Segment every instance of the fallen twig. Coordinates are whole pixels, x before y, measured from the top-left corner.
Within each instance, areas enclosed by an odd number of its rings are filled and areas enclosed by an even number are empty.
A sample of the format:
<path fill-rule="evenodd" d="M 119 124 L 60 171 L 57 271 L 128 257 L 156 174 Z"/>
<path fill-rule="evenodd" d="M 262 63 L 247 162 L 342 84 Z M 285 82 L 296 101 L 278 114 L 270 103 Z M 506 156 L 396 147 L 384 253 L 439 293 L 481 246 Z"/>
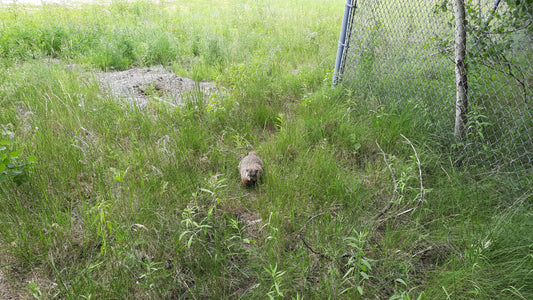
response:
<path fill-rule="evenodd" d="M 375 142 L 377 146 L 381 152 L 383 159 L 387 166 L 391 174 L 393 181 L 394 185 L 394 189 L 393 194 L 389 202 L 379 213 L 374 219 L 377 219 L 385 214 L 390 208 L 394 202 L 396 196 L 397 190 L 397 180 L 394 172 L 391 166 L 386 157 L 386 154 L 376 140 Z"/>
<path fill-rule="evenodd" d="M 423 200 L 424 196 L 424 190 L 422 174 L 421 163 L 417 152 L 415 147 L 413 145 L 409 139 L 402 134 L 400 134 L 409 144 L 413 150 L 415 154 L 416 159 L 418 164 L 419 173 L 420 189 L 420 196 L 415 208 L 418 207 Z"/>
<path fill-rule="evenodd" d="M 250 193 L 245 193 L 245 194 L 238 196 L 233 197 L 225 199 L 226 200 L 234 200 L 246 197 L 250 195 Z"/>
<path fill-rule="evenodd" d="M 307 220 L 298 233 L 298 236 L 302 241 L 304 245 L 307 249 L 313 253 L 318 255 L 329 260 L 333 260 L 330 257 L 316 250 L 315 250 L 306 242 L 305 237 L 305 230 L 307 226 L 310 222 L 316 218 L 325 214 L 330 213 L 328 212 L 323 212 L 312 216 Z"/>
<path fill-rule="evenodd" d="M 398 217 L 402 215 L 406 214 L 416 209 L 422 202 L 424 198 L 424 190 L 422 172 L 421 163 L 417 152 L 416 149 L 410 140 L 402 134 L 400 134 L 408 143 L 410 145 L 414 152 L 418 167 L 419 172 L 420 192 L 418 199 L 419 198 L 414 207 L 407 209 L 404 208 L 400 213 L 393 215 L 383 219 L 380 219 L 376 222 L 381 223 L 382 223 L 388 220 L 393 217 Z M 390 207 L 393 204 L 389 202 L 388 206 L 376 217 L 378 218 L 384 214 Z"/>
<path fill-rule="evenodd" d="M 433 249 L 433 248 L 434 247 L 430 246 L 424 249 L 419 251 L 412 255 L 410 256 L 413 258 L 417 256 L 425 253 Z"/>
<path fill-rule="evenodd" d="M 450 238 L 451 229 L 449 229 L 447 237 L 447 240 L 448 244 L 453 251 L 459 256 L 463 263 L 465 262 L 465 260 L 461 253 L 456 249 L 450 241 L 449 236 Z"/>

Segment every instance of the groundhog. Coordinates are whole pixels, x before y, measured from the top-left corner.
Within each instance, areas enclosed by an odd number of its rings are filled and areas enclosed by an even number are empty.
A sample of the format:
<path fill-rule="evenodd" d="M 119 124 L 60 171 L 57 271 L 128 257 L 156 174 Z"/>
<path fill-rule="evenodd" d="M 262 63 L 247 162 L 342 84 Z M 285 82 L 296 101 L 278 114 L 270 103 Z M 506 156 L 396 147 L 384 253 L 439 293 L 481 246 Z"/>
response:
<path fill-rule="evenodd" d="M 263 170 L 262 166 L 263 166 L 262 160 L 258 157 L 256 151 L 250 151 L 241 161 L 238 166 L 243 184 L 246 186 L 252 186 L 257 183 L 260 178 L 262 174 Z"/>

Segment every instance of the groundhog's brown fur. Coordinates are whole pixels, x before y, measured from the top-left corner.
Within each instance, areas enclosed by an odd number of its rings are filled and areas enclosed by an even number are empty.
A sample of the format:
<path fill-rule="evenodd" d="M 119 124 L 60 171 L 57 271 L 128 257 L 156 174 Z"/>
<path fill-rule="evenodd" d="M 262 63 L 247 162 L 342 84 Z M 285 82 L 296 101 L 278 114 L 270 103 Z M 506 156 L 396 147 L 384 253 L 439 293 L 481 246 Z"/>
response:
<path fill-rule="evenodd" d="M 251 186 L 257 183 L 263 172 L 263 165 L 262 160 L 258 157 L 256 151 L 248 152 L 248 155 L 244 157 L 241 161 L 238 166 L 243 184 L 246 186 Z"/>

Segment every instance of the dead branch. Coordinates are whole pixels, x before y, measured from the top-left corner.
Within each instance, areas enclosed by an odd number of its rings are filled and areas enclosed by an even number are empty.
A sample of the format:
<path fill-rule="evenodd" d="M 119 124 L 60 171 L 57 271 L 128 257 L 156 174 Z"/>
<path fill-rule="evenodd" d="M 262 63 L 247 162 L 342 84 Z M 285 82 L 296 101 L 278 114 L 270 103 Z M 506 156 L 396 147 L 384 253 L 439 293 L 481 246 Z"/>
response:
<path fill-rule="evenodd" d="M 430 246 L 426 248 L 415 253 L 416 254 L 411 255 L 412 258 L 415 258 L 416 256 L 424 254 L 433 249 L 433 248 L 434 247 Z"/>
<path fill-rule="evenodd" d="M 240 153 L 230 149 L 221 149 L 221 150 L 226 152 L 230 152 L 234 154 L 241 159 L 246 155 L 241 153 Z"/>
<path fill-rule="evenodd" d="M 308 224 L 313 220 L 318 217 L 326 214 L 331 212 L 323 212 L 318 214 L 317 214 L 310 217 L 305 223 L 299 231 L 298 236 L 302 241 L 304 245 L 307 249 L 313 253 L 329 260 L 333 260 L 330 257 L 316 250 L 315 250 L 306 242 L 305 237 L 305 230 Z"/>
<path fill-rule="evenodd" d="M 394 217 L 398 217 L 413 211 L 421 204 L 424 199 L 424 190 L 422 172 L 421 163 L 416 149 L 410 140 L 402 134 L 400 134 L 407 142 L 410 145 L 414 152 L 415 158 L 416 158 L 419 172 L 419 176 L 420 188 L 419 198 L 414 207 L 407 209 L 406 210 L 404 206 L 404 210 L 397 214 L 389 216 L 389 217 L 382 219 L 380 219 L 376 222 L 381 223 L 382 223 Z M 387 206 L 385 211 L 383 211 L 383 214 L 380 212 L 377 217 L 379 218 L 381 216 L 389 209 L 392 204 L 390 202 L 388 206 Z"/>
<path fill-rule="evenodd" d="M 397 180 L 394 172 L 391 166 L 386 157 L 386 154 L 376 140 L 375 142 L 377 146 L 381 152 L 383 159 L 387 166 L 391 174 L 393 181 L 394 185 L 394 189 L 393 194 L 389 202 L 378 214 L 374 219 L 377 219 L 382 216 L 390 209 L 394 202 L 396 196 L 397 190 Z"/>
<path fill-rule="evenodd" d="M 233 197 L 225 199 L 226 200 L 234 200 L 242 198 L 244 198 L 250 195 L 250 193 L 245 193 L 245 194 L 238 196 Z"/>
<path fill-rule="evenodd" d="M 465 260 L 461 253 L 456 249 L 450 241 L 449 236 L 450 238 L 451 229 L 449 229 L 447 237 L 447 240 L 448 244 L 455 253 L 459 256 L 463 263 L 465 262 Z"/>
<path fill-rule="evenodd" d="M 478 30 L 474 28 L 471 28 L 472 32 L 473 32 L 477 34 L 494 35 L 498 35 L 505 34 L 514 33 L 527 29 L 533 24 L 533 22 L 530 21 L 530 22 L 523 26 L 512 30 L 500 31 L 492 31 L 482 30 Z"/>
<path fill-rule="evenodd" d="M 400 134 L 409 144 L 413 150 L 415 154 L 415 156 L 417 160 L 419 172 L 420 190 L 420 196 L 418 201 L 416 204 L 415 208 L 418 207 L 423 200 L 424 196 L 424 190 L 422 174 L 421 163 L 416 149 L 410 140 L 402 134 Z"/>

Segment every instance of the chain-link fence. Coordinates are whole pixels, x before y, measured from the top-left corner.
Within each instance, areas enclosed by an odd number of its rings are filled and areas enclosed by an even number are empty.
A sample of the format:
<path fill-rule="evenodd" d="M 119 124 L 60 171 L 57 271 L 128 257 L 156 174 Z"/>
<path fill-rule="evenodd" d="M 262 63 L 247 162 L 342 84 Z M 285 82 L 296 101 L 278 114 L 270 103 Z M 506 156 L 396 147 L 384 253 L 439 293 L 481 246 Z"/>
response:
<path fill-rule="evenodd" d="M 455 149 L 460 157 L 457 163 L 480 166 L 483 172 L 503 175 L 516 190 L 529 189 L 532 182 L 533 138 L 532 128 L 533 42 L 533 8 L 528 5 L 529 0 L 466 0 L 466 55 L 468 86 L 468 105 L 465 117 L 467 123 L 465 136 L 461 139 L 454 138 L 455 105 L 456 97 L 454 46 L 454 0 L 348 0 L 347 7 L 351 7 L 340 68 L 336 72 L 336 80 L 362 93 L 371 94 L 383 101 L 393 102 L 421 110 L 439 141 Z"/>

